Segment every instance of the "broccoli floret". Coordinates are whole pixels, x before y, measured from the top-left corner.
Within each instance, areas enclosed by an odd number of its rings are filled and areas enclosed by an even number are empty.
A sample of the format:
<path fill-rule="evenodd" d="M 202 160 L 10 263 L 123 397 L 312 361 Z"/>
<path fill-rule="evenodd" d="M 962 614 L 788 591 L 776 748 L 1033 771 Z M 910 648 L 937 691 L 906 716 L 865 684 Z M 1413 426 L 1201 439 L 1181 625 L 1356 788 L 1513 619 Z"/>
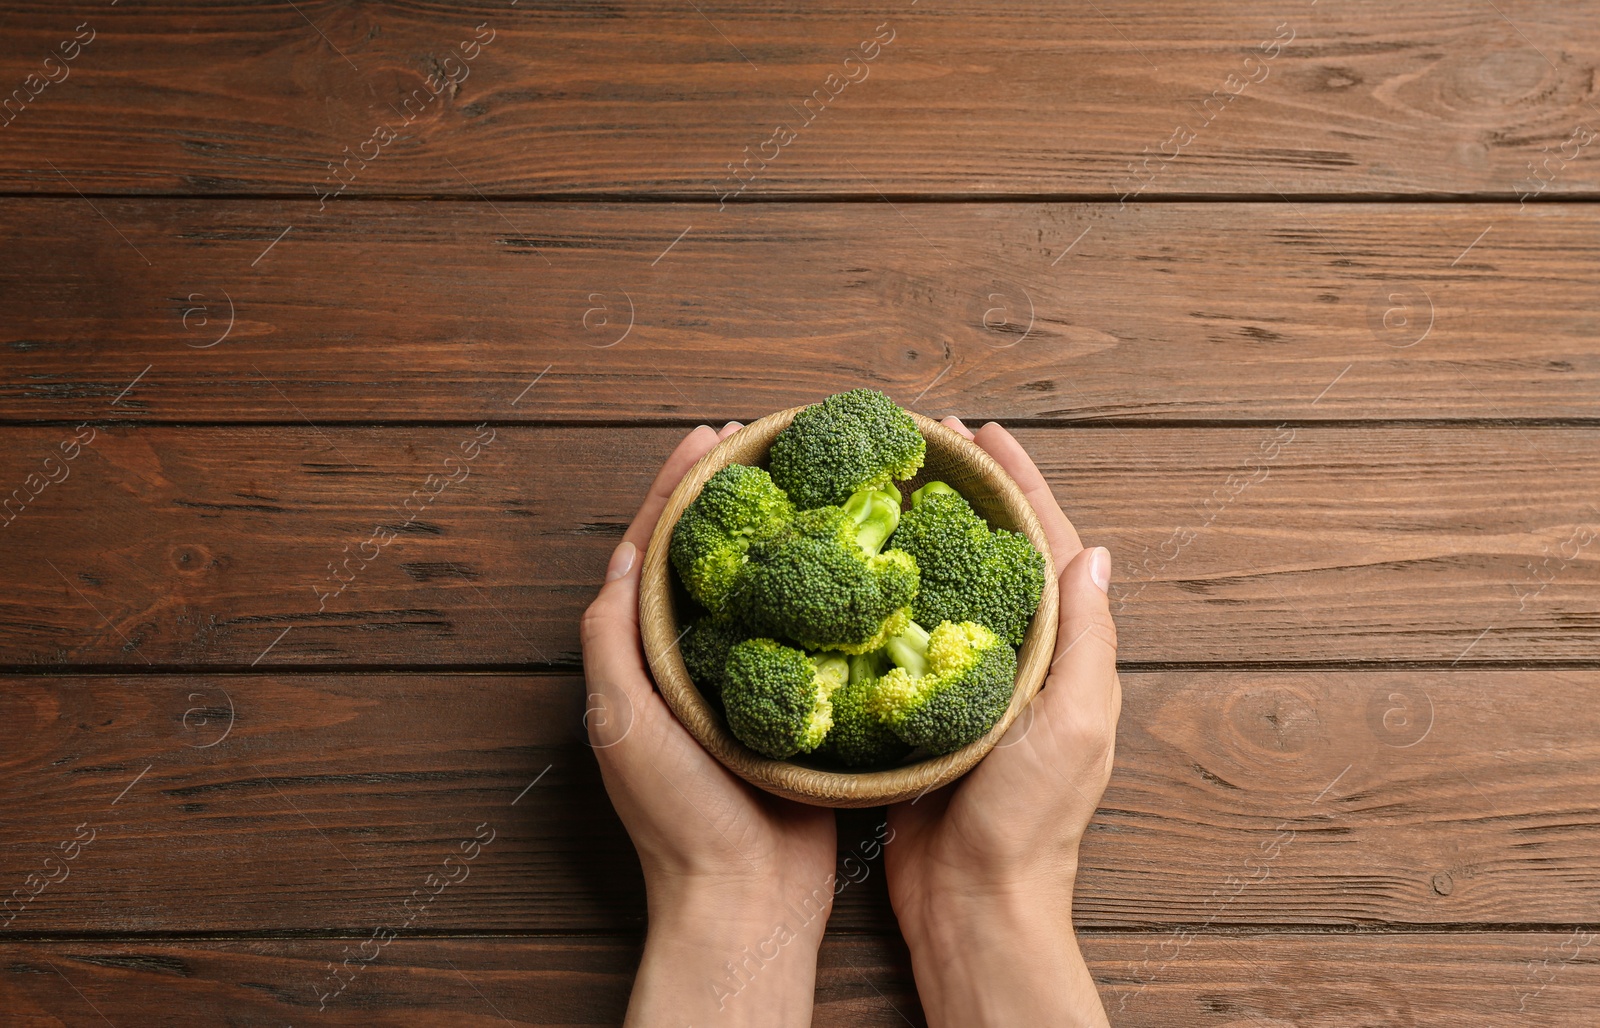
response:
<path fill-rule="evenodd" d="M 998 722 L 1009 705 L 1015 686 L 1017 663 L 1015 651 L 992 630 L 973 622 L 943 623 L 930 632 L 914 622 L 887 643 L 886 651 L 897 667 L 883 676 L 871 697 L 870 708 L 904 741 L 937 754 L 949 753 L 981 737 Z"/>
<path fill-rule="evenodd" d="M 726 668 L 729 652 L 734 645 L 753 636 L 754 632 L 734 613 L 706 614 L 692 624 L 679 642 L 679 648 L 686 667 L 702 694 L 714 702 L 719 702 L 726 683 Z"/>
<path fill-rule="evenodd" d="M 912 493 L 912 508 L 903 514 L 892 542 L 913 556 L 921 571 L 921 587 L 913 606 L 912 617 L 923 624 L 973 621 L 988 627 L 1013 646 L 1021 644 L 1041 596 L 1044 579 L 1044 558 L 1023 535 L 1005 530 L 992 531 L 961 495 L 943 482 L 930 482 Z"/>
<path fill-rule="evenodd" d="M 889 667 L 887 656 L 882 650 L 853 655 L 849 658 L 849 681 L 832 695 L 833 725 L 818 752 L 848 767 L 889 766 L 904 758 L 912 749 L 897 737 L 870 708 L 879 680 Z"/>
<path fill-rule="evenodd" d="M 912 553 L 923 573 L 921 587 L 913 611 L 914 617 L 922 623 L 936 625 L 945 620 L 965 620 L 958 616 L 967 604 L 963 589 L 978 581 L 990 536 L 988 525 L 960 495 L 942 482 L 930 482 L 912 494 L 912 507 L 902 515 L 894 537 L 896 547 Z"/>
<path fill-rule="evenodd" d="M 887 637 L 902 629 L 919 582 L 917 562 L 899 550 L 879 551 L 899 521 L 899 501 L 886 491 L 865 490 L 852 496 L 844 507 L 823 507 L 801 512 L 774 535 L 751 544 L 742 593 L 755 626 L 769 633 L 794 640 L 809 650 L 837 650 L 854 654 L 879 648 Z"/>
<path fill-rule="evenodd" d="M 1001 529 L 993 531 L 973 610 L 966 618 L 989 627 L 1013 646 L 1021 646 L 1041 598 L 1044 580 L 1044 558 L 1023 534 Z"/>
<path fill-rule="evenodd" d="M 830 696 L 848 679 L 848 664 L 842 655 L 831 653 L 812 655 L 765 637 L 738 642 L 729 651 L 723 700 L 729 727 L 737 738 L 751 748 L 777 760 L 817 748 L 833 724 Z"/>
<path fill-rule="evenodd" d="M 864 489 L 888 489 L 899 496 L 889 483 L 912 477 L 923 465 L 927 445 L 914 420 L 883 393 L 862 388 L 832 396 L 797 413 L 791 424 L 776 437 L 770 449 L 771 476 L 801 510 L 844 503 L 850 495 Z"/>
<path fill-rule="evenodd" d="M 695 500 L 686 508 L 675 526 L 668 555 L 690 595 L 712 612 L 722 611 L 736 588 L 750 543 L 777 530 L 794 515 L 794 507 L 763 469 L 731 463 L 709 478 Z"/>

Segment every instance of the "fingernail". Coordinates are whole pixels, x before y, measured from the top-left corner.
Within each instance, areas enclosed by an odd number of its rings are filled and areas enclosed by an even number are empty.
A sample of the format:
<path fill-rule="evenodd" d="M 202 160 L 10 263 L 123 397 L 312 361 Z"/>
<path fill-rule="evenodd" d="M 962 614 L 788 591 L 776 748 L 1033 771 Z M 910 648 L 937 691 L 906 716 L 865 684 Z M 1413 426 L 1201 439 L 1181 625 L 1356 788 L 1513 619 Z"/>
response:
<path fill-rule="evenodd" d="M 736 421 L 729 421 L 724 427 L 723 432 L 732 429 L 736 431 L 744 427 L 743 424 Z"/>
<path fill-rule="evenodd" d="M 606 582 L 614 581 L 628 574 L 632 567 L 637 554 L 637 549 L 631 541 L 623 541 L 614 551 L 609 562 L 606 575 Z"/>
<path fill-rule="evenodd" d="M 966 432 L 966 426 L 958 417 L 950 416 L 944 419 L 947 426 L 959 432 Z"/>
<path fill-rule="evenodd" d="M 1096 547 L 1092 552 L 1089 563 L 1089 571 L 1092 582 L 1103 592 L 1108 592 L 1111 572 L 1111 562 L 1109 552 L 1105 547 Z"/>

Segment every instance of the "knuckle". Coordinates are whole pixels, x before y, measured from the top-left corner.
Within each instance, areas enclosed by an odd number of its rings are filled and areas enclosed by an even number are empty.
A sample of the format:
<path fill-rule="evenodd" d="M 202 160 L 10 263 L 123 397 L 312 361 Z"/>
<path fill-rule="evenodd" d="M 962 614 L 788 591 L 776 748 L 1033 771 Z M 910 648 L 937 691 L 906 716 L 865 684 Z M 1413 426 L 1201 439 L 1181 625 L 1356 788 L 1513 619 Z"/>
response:
<path fill-rule="evenodd" d="M 1086 760 L 1092 764 L 1109 763 L 1115 747 L 1115 723 L 1095 714 L 1088 714 L 1079 726 L 1077 742 L 1083 753 Z"/>
<path fill-rule="evenodd" d="M 1107 647 L 1114 655 L 1118 649 L 1118 638 L 1116 624 L 1109 611 L 1096 609 L 1089 617 L 1089 631 L 1091 636 Z"/>
<path fill-rule="evenodd" d="M 1100 788 L 1107 781 L 1114 763 L 1115 747 L 1115 733 L 1107 728 L 1099 718 L 1087 717 L 1074 727 L 1070 741 L 1073 765 L 1081 781 L 1097 783 Z"/>
<path fill-rule="evenodd" d="M 1095 727 L 1092 733 L 1095 745 L 1096 751 L 1103 754 L 1108 761 L 1115 750 L 1117 731 L 1116 721 L 1109 717 L 1101 717 L 1096 719 Z"/>
<path fill-rule="evenodd" d="M 579 630 L 581 644 L 588 646 L 615 625 L 616 616 L 609 605 L 600 600 L 595 600 L 584 612 L 580 619 Z"/>
<path fill-rule="evenodd" d="M 1066 624 L 1067 640 L 1065 648 L 1057 655 L 1057 659 L 1076 648 L 1087 645 L 1104 646 L 1114 658 L 1118 648 L 1117 628 L 1108 610 L 1097 610 L 1070 618 Z"/>

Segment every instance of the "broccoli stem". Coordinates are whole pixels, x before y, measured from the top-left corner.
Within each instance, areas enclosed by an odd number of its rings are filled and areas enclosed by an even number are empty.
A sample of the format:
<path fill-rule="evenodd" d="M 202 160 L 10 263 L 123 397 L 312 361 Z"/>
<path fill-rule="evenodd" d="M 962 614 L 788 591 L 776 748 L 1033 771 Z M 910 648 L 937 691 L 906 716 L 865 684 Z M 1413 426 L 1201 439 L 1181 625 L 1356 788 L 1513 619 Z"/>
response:
<path fill-rule="evenodd" d="M 912 507 L 920 506 L 929 496 L 945 494 L 957 495 L 957 491 L 947 484 L 940 481 L 930 481 L 912 493 Z"/>
<path fill-rule="evenodd" d="M 880 678 L 886 669 L 888 663 L 882 650 L 876 650 L 864 653 L 850 655 L 848 659 L 850 671 L 848 681 L 851 686 Z"/>
<path fill-rule="evenodd" d="M 903 632 L 890 638 L 885 645 L 885 649 L 890 657 L 898 667 L 902 668 L 915 678 L 919 678 L 926 674 L 928 666 L 927 653 L 930 636 L 930 632 L 912 620 Z"/>
<path fill-rule="evenodd" d="M 844 509 L 858 525 L 857 541 L 867 556 L 876 556 L 898 526 L 901 511 L 898 492 L 891 493 L 889 489 L 863 489 L 853 494 L 845 504 Z"/>
<path fill-rule="evenodd" d="M 816 676 L 819 683 L 823 688 L 824 695 L 828 694 L 848 680 L 851 673 L 851 667 L 844 655 L 833 650 L 812 655 L 811 659 L 816 668 Z"/>

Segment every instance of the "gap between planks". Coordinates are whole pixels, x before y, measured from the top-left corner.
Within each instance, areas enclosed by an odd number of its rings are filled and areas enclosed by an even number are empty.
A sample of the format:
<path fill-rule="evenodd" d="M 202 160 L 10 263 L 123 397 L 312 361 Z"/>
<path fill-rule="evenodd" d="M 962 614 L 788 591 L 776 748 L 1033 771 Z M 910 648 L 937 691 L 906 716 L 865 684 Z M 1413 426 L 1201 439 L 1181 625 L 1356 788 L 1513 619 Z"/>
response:
<path fill-rule="evenodd" d="M 1100 925 L 1075 925 L 1075 934 L 1081 937 L 1135 937 L 1186 934 L 1216 939 L 1298 936 L 1375 937 L 1449 935 L 1549 935 L 1600 932 L 1600 922 L 1567 924 L 1550 922 L 1511 923 L 1483 922 L 1413 924 L 1378 922 L 1368 925 L 1331 925 L 1310 923 L 1234 924 L 1178 923 L 1146 928 Z M 0 934 L 0 945 L 23 943 L 59 945 L 82 944 L 112 944 L 120 942 L 160 943 L 349 940 L 371 938 L 371 927 L 333 926 L 313 929 L 204 931 L 160 930 L 141 932 L 111 931 L 21 932 Z M 575 941 L 644 937 L 643 926 L 633 933 L 606 929 L 407 929 L 403 937 L 416 940 Z M 826 937 L 842 940 L 898 939 L 900 934 L 856 927 L 826 929 Z"/>
<path fill-rule="evenodd" d="M 366 665 L 298 663 L 292 664 L 130 664 L 0 665 L 0 678 L 74 678 L 203 676 L 209 678 L 259 678 L 289 675 L 355 677 L 432 674 L 437 675 L 501 677 L 570 677 L 583 671 L 580 661 L 533 664 L 512 662 L 481 664 L 421 664 L 387 663 Z M 1600 659 L 1559 659 L 1460 660 L 1280 661 L 1126 661 L 1117 663 L 1118 672 L 1211 674 L 1283 672 L 1308 672 L 1370 674 L 1401 671 L 1442 672 L 1518 671 L 1541 672 L 1600 670 Z"/>
<path fill-rule="evenodd" d="M 596 192 L 550 193 L 385 193 L 351 194 L 340 199 L 343 204 L 384 202 L 492 204 L 496 202 L 562 205 L 587 204 L 658 204 L 709 208 L 809 204 L 871 204 L 890 203 L 932 205 L 949 204 L 1122 204 L 1122 194 L 1097 192 L 874 193 L 774 192 L 725 202 L 706 200 L 701 192 L 663 193 Z M 1289 193 L 1275 192 L 1155 193 L 1126 203 L 1127 207 L 1169 204 L 1226 203 L 1273 204 L 1449 204 L 1508 205 L 1519 202 L 1515 194 L 1498 192 L 1441 192 L 1410 193 L 1365 191 Z M 175 192 L 32 192 L 0 190 L 0 201 L 62 199 L 228 201 L 313 203 L 303 192 L 243 192 L 211 193 Z M 1534 204 L 1600 203 L 1600 192 L 1577 192 L 1552 195 L 1550 199 L 1530 201 Z"/>

